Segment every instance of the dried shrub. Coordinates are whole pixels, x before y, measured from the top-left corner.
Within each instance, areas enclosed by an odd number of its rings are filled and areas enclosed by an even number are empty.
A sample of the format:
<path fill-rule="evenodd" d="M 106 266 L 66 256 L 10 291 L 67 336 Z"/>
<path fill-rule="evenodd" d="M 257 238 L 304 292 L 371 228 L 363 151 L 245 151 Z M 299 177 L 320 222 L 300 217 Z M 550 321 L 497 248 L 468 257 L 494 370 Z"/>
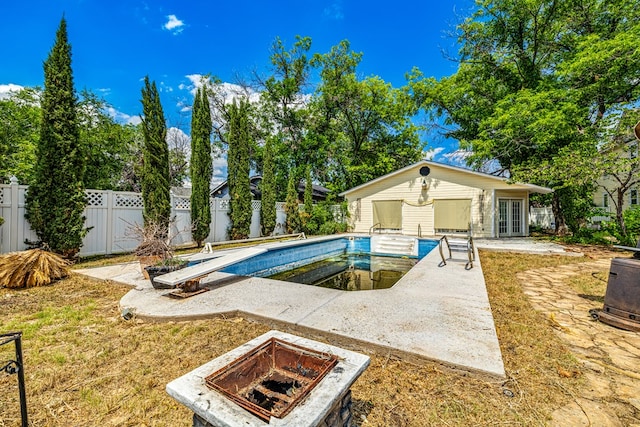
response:
<path fill-rule="evenodd" d="M 154 221 L 149 221 L 144 226 L 137 223 L 133 224 L 129 223 L 125 236 L 133 238 L 140 242 L 134 251 L 135 255 L 141 257 L 158 256 L 164 260 L 172 258 L 174 254 L 168 236 L 167 225 Z"/>
<path fill-rule="evenodd" d="M 0 268 L 0 285 L 9 288 L 16 288 L 42 286 L 47 285 L 54 281 L 65 277 L 69 275 L 70 267 L 70 262 L 64 259 L 58 255 L 41 249 L 32 249 L 26 251 L 10 253 L 1 257 Z"/>

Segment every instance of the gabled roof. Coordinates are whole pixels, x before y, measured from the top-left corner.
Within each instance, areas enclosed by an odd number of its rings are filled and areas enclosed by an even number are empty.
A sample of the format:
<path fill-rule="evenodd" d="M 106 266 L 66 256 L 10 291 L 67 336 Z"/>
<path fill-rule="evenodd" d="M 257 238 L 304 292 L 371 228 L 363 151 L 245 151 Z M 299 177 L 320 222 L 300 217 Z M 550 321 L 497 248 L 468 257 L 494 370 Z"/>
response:
<path fill-rule="evenodd" d="M 504 183 L 508 183 L 508 179 L 503 177 L 499 177 L 492 175 L 446 164 L 425 160 L 421 161 L 372 180 L 343 192 L 338 195 L 341 196 L 345 196 L 349 194 L 380 182 L 389 178 L 403 173 L 409 170 L 414 169 L 420 166 L 433 166 L 450 170 L 460 173 L 463 173 L 478 176 L 483 178 L 490 179 Z M 532 192 L 547 194 L 553 192 L 552 189 L 531 184 L 521 183 L 514 183 L 512 184 Z"/>

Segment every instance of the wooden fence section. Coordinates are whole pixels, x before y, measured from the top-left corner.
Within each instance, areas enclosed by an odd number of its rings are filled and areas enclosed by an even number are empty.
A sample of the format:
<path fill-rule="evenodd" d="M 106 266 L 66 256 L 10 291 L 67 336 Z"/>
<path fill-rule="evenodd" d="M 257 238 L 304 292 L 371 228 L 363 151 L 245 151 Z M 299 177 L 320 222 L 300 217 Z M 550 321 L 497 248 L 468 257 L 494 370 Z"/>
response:
<path fill-rule="evenodd" d="M 90 230 L 84 238 L 80 256 L 102 255 L 132 251 L 137 246 L 138 242 L 131 232 L 132 225 L 142 224 L 143 201 L 140 193 L 94 190 L 86 190 L 87 204 L 84 214 L 86 218 L 85 224 Z M 9 185 L 0 184 L 0 216 L 6 221 L 0 228 L 0 253 L 4 253 L 28 249 L 25 239 L 36 242 L 37 237 L 24 217 L 25 211 L 25 194 L 29 187 L 13 183 Z M 178 245 L 192 243 L 190 201 L 189 197 L 171 195 L 171 201 L 173 222 L 170 232 L 172 244 Z M 206 241 L 213 242 L 224 241 L 228 239 L 227 231 L 230 225 L 228 199 L 211 198 L 212 223 L 210 233 Z M 260 237 L 260 201 L 252 201 L 252 220 L 249 237 Z M 283 231 L 286 218 L 282 203 L 276 203 L 277 224 Z"/>

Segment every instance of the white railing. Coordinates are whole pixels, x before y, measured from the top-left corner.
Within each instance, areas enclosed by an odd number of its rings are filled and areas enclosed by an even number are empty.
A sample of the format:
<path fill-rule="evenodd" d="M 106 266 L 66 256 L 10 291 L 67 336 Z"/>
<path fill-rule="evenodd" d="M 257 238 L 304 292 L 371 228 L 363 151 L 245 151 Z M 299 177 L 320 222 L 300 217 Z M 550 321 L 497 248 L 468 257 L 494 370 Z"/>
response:
<path fill-rule="evenodd" d="M 91 228 L 84 239 L 80 254 L 83 256 L 119 253 L 132 251 L 138 243 L 129 231 L 132 224 L 142 224 L 143 201 L 140 193 L 94 190 L 86 190 L 87 204 L 84 214 L 86 218 L 85 225 Z M 28 248 L 25 240 L 36 241 L 37 237 L 25 217 L 25 196 L 28 186 L 13 183 L 9 185 L 0 184 L 0 217 L 4 218 L 4 223 L 0 228 L 0 253 L 4 253 L 23 250 Z M 190 201 L 188 197 L 172 195 L 171 200 L 173 223 L 171 233 L 172 243 L 177 245 L 193 243 L 191 227 Z M 229 199 L 211 198 L 211 232 L 205 241 L 216 242 L 228 240 L 227 230 L 231 224 L 228 215 Z M 260 237 L 260 201 L 252 201 L 252 222 L 250 228 L 250 238 Z M 276 203 L 277 222 L 284 224 L 286 217 L 283 208 L 284 203 Z"/>

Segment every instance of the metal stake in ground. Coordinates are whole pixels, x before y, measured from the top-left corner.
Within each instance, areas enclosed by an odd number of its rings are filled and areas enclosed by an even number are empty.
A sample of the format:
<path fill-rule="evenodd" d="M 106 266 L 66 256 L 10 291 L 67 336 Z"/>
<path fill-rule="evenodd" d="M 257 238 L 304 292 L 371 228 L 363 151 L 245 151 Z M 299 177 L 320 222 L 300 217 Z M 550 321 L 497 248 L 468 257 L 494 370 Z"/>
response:
<path fill-rule="evenodd" d="M 0 346 L 1 346 L 10 342 L 15 342 L 15 360 L 9 360 L 4 366 L 0 367 L 0 371 L 4 371 L 8 374 L 17 374 L 18 376 L 22 427 L 28 427 L 28 420 L 26 400 L 26 393 L 23 364 L 21 340 L 22 332 L 9 332 L 11 333 L 0 334 Z"/>

